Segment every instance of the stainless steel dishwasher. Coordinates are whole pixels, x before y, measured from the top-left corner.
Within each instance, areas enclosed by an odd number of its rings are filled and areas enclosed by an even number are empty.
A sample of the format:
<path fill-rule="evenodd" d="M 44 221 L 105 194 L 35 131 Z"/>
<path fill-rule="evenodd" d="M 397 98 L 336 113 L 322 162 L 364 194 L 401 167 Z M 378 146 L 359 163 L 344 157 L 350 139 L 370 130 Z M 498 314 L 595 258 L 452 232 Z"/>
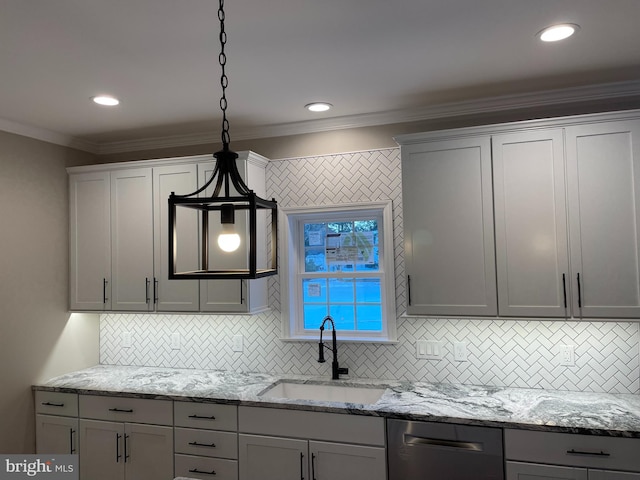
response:
<path fill-rule="evenodd" d="M 389 480 L 504 480 L 504 466 L 502 436 L 502 429 L 496 428 L 388 419 L 387 424 Z"/>

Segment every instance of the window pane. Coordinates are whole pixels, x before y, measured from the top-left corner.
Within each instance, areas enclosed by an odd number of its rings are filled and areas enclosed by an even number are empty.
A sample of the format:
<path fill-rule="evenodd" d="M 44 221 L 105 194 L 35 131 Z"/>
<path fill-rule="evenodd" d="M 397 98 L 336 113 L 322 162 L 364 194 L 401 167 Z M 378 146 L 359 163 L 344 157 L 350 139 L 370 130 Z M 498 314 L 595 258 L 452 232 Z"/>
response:
<path fill-rule="evenodd" d="M 325 223 L 304 223 L 304 242 L 305 247 L 324 247 L 324 238 L 326 234 L 326 227 Z"/>
<path fill-rule="evenodd" d="M 338 305 L 332 304 L 330 307 L 330 314 L 334 320 L 335 326 L 337 331 L 344 330 L 355 330 L 355 310 L 353 305 Z"/>
<path fill-rule="evenodd" d="M 382 331 L 382 307 L 379 303 L 378 305 L 357 305 L 356 309 L 357 321 L 357 327 L 359 331 Z"/>
<path fill-rule="evenodd" d="M 318 279 L 303 279 L 302 283 L 303 293 L 303 303 L 321 303 L 325 304 L 327 301 L 327 280 L 320 278 Z"/>
<path fill-rule="evenodd" d="M 381 282 L 379 278 L 364 278 L 356 280 L 356 303 L 381 303 Z"/>
<path fill-rule="evenodd" d="M 354 303 L 354 279 L 329 279 L 329 300 L 331 304 L 340 303 Z"/>
<path fill-rule="evenodd" d="M 312 248 L 305 248 L 305 272 L 320 272 L 327 271 L 327 268 L 325 260 L 325 252 L 324 248 L 310 247 Z"/>
<path fill-rule="evenodd" d="M 303 308 L 304 322 L 304 329 L 309 329 L 311 330 L 318 329 L 322 323 L 323 319 L 327 316 L 327 308 L 326 304 L 321 305 L 315 304 L 305 304 Z"/>

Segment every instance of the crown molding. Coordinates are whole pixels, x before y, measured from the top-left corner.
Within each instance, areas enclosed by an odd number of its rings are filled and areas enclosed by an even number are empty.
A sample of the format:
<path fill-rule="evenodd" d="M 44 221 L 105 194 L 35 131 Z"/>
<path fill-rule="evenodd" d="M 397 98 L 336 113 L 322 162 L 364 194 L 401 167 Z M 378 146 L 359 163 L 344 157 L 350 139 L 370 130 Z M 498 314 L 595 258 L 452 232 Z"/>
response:
<path fill-rule="evenodd" d="M 239 129 L 234 129 L 234 140 L 245 140 L 314 133 L 354 128 L 413 122 L 491 113 L 510 110 L 528 109 L 559 105 L 584 104 L 631 97 L 640 97 L 640 81 L 628 81 L 520 94 L 516 94 L 459 102 L 448 103 L 426 107 L 356 115 Z M 214 143 L 216 134 L 212 132 L 152 138 L 130 141 L 102 143 L 98 147 L 98 154 L 110 154 L 144 150 L 198 145 Z"/>
<path fill-rule="evenodd" d="M 6 132 L 58 145 L 72 148 L 96 154 L 98 151 L 98 145 L 94 143 L 70 136 L 62 134 L 49 130 L 23 124 L 6 119 L 0 117 L 0 130 Z"/>
<path fill-rule="evenodd" d="M 640 98 L 640 81 L 620 82 L 508 95 L 408 109 L 314 120 L 244 128 L 234 128 L 234 140 L 246 140 L 315 133 L 356 128 L 415 122 L 516 110 L 576 104 L 585 104 L 613 100 Z M 21 124 L 0 118 L 0 129 L 9 132 L 101 155 L 129 152 L 210 144 L 217 143 L 217 134 L 211 131 L 182 135 L 175 135 L 114 142 L 95 143 L 64 135 L 51 131 Z"/>

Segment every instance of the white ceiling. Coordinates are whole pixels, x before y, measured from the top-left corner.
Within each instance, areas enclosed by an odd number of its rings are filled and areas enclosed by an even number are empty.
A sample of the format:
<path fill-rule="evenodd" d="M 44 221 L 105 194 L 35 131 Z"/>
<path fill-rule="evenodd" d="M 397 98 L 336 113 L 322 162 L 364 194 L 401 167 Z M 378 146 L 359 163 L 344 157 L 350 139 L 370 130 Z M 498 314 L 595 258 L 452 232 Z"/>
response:
<path fill-rule="evenodd" d="M 227 93 L 232 140 L 249 132 L 283 131 L 304 124 L 309 129 L 339 127 L 367 118 L 410 119 L 417 110 L 457 102 L 619 82 L 640 81 L 640 0 L 229 0 L 225 3 L 229 86 Z M 0 128 L 63 139 L 67 138 L 95 146 L 173 135 L 210 134 L 212 141 L 220 138 L 218 30 L 217 0 L 0 0 Z M 534 37 L 541 28 L 560 21 L 580 24 L 580 32 L 564 42 L 544 45 Z M 109 109 L 93 105 L 89 98 L 103 92 L 120 97 L 121 106 Z M 336 107 L 325 114 L 311 114 L 302 106 L 316 100 L 331 102 Z"/>

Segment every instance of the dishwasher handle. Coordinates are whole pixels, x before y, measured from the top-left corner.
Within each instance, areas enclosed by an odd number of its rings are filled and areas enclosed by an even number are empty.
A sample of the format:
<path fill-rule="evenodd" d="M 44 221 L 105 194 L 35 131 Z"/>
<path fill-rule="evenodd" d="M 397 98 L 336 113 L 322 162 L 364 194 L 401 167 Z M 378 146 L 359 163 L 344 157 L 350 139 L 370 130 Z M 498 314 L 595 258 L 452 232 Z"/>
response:
<path fill-rule="evenodd" d="M 483 444 L 476 442 L 469 442 L 439 439 L 415 436 L 410 434 L 404 434 L 404 443 L 407 445 L 413 445 L 434 446 L 454 448 L 467 451 L 481 452 L 484 451 Z"/>

